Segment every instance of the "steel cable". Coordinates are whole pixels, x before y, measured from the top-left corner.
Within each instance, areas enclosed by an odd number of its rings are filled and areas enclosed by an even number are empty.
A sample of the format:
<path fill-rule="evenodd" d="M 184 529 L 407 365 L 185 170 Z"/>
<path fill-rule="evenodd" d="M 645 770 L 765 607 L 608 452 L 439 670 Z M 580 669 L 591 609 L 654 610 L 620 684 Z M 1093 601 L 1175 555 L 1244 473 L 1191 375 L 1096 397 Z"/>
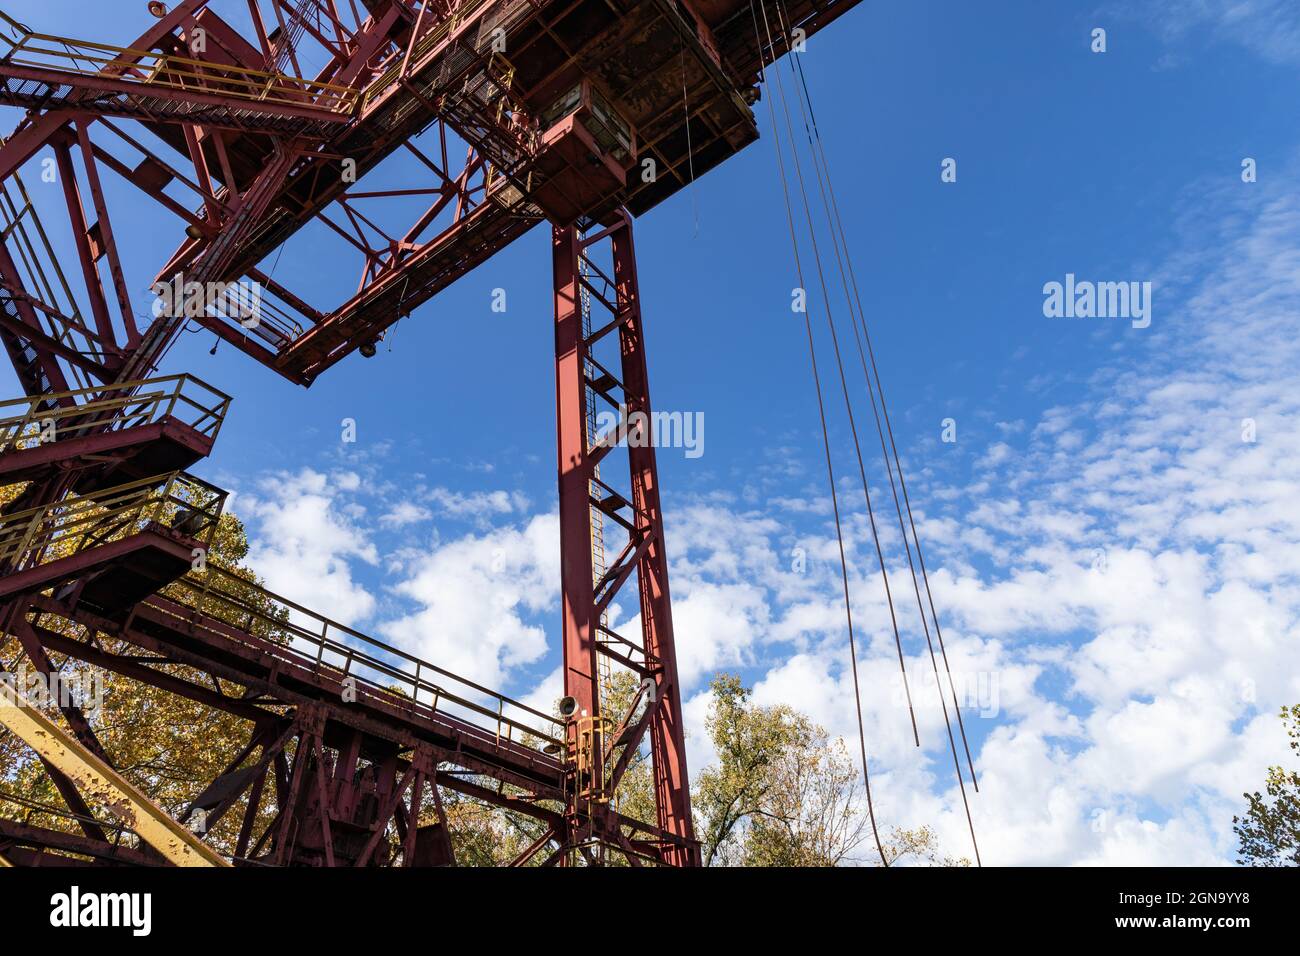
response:
<path fill-rule="evenodd" d="M 805 308 L 804 321 L 816 394 L 838 546 L 852 669 L 862 768 L 870 825 L 883 866 L 890 866 L 884 851 L 875 817 L 865 743 L 865 730 L 862 714 L 860 686 L 843 531 L 838 502 L 824 401 L 817 361 L 811 321 Z M 796 269 L 801 288 L 805 288 L 802 265 L 780 138 L 774 110 L 769 102 L 776 151 Z M 756 43 L 762 46 L 752 0 L 750 0 L 751 16 L 754 20 Z M 762 68 L 760 56 L 760 72 L 764 79 L 766 70 Z"/>
<path fill-rule="evenodd" d="M 781 19 L 781 26 L 787 30 L 786 42 L 787 52 L 795 62 L 790 67 L 792 76 L 797 73 L 799 81 L 795 89 L 816 174 L 827 224 L 830 230 L 837 263 L 845 296 L 849 309 L 855 337 L 881 444 L 882 455 L 885 461 L 892 495 L 911 575 L 918 608 L 931 660 L 957 778 L 977 863 L 981 862 L 980 855 L 957 749 L 943 688 L 943 681 L 939 674 L 933 642 L 916 572 L 916 564 L 913 560 L 911 551 L 913 541 L 917 549 L 917 559 L 920 563 L 931 617 L 934 621 L 935 633 L 938 637 L 948 679 L 949 688 L 958 721 L 960 735 L 975 789 L 978 793 L 978 784 L 952 675 L 940 629 L 932 593 L 920 548 L 920 544 L 904 481 L 901 462 L 884 402 L 883 390 L 866 326 L 865 314 L 862 309 L 861 300 L 842 222 L 834 195 L 825 149 L 816 126 L 815 115 L 802 66 L 797 59 L 790 40 L 789 23 L 781 0 L 777 0 L 777 12 Z M 840 366 L 841 381 L 844 385 L 846 405 L 861 469 L 862 463 L 855 425 L 844 379 L 844 372 L 834 322 L 830 312 L 829 299 L 817 244 L 804 177 L 795 142 L 791 118 L 778 65 L 775 72 L 777 94 L 781 99 L 804 207 L 823 292 L 827 299 L 828 322 L 834 343 L 837 362 Z M 767 35 L 769 52 L 775 64 L 776 47 L 772 37 L 766 9 L 764 9 L 764 25 Z M 862 347 L 864 337 L 867 344 L 866 352 L 870 354 L 871 368 L 875 374 L 873 383 L 872 375 L 867 370 L 867 358 Z M 906 506 L 907 524 L 903 521 L 903 507 L 899 499 L 899 485 L 903 490 L 903 502 Z M 888 594 L 888 578 L 882 557 L 881 562 Z M 899 472 L 899 482 L 895 484 L 893 471 L 896 466 Z M 757 34 L 757 23 L 755 23 L 756 39 L 761 52 L 762 43 Z M 852 276 L 853 296 L 849 292 L 849 276 Z M 872 532 L 876 535 L 874 516 L 872 516 Z M 868 509 L 871 514 L 870 498 L 867 492 Z M 863 471 L 864 493 L 867 484 Z M 889 607 L 893 618 L 892 599 Z M 879 553 L 879 540 L 877 535 L 876 544 Z M 853 310 L 856 299 L 857 313 Z M 883 428 L 881 417 L 883 411 L 884 417 Z M 909 525 L 912 538 L 909 542 Z M 784 188 L 784 167 L 782 170 Z M 879 407 L 876 401 L 879 393 Z"/>
<path fill-rule="evenodd" d="M 789 22 L 784 10 L 783 0 L 777 0 L 777 11 L 782 21 L 781 25 L 787 30 L 787 50 L 793 62 L 790 68 L 792 75 L 797 74 L 800 82 L 795 94 L 802 92 L 799 102 L 806 134 L 809 141 L 809 151 L 813 158 L 828 226 L 831 232 L 845 293 L 854 327 L 855 336 L 881 443 L 882 452 L 887 468 L 891 490 L 899 521 L 900 532 L 904 543 L 917 600 L 918 608 L 934 670 L 936 685 L 942 707 L 951 750 L 976 858 L 978 864 L 980 856 L 972 818 L 962 776 L 960 764 L 943 690 L 943 681 L 939 674 L 929 627 L 911 552 L 912 543 L 916 544 L 918 560 L 921 564 L 926 593 L 948 679 L 949 689 L 958 721 L 961 739 L 975 788 L 978 793 L 978 782 L 975 774 L 968 741 L 951 671 L 938 622 L 937 615 L 920 548 L 920 543 L 906 490 L 901 463 L 884 402 L 883 389 L 866 325 L 865 313 L 862 308 L 861 300 L 842 222 L 834 196 L 833 186 L 823 143 L 816 125 L 815 115 L 802 66 L 791 47 L 789 40 Z M 898 468 L 899 484 L 903 490 L 903 501 L 906 505 L 907 523 L 910 527 L 912 542 L 909 542 L 908 529 L 903 522 L 903 510 L 899 500 L 898 487 L 894 483 L 893 469 Z M 867 352 L 870 356 L 872 375 L 867 370 L 867 359 L 863 352 L 863 338 L 867 344 Z M 850 299 L 848 275 L 852 277 L 854 295 Z M 882 429 L 881 417 L 884 413 L 884 424 Z M 769 46 L 773 42 L 769 32 Z M 856 299 L 857 313 L 853 312 Z M 879 407 L 877 407 L 877 393 L 879 397 Z M 886 432 L 888 436 L 888 448 L 886 444 Z M 859 317 L 861 321 L 861 330 L 859 330 Z M 841 257 L 841 244 L 844 252 Z M 801 177 L 801 189 L 804 184 Z M 778 86 L 780 80 L 778 71 Z"/>

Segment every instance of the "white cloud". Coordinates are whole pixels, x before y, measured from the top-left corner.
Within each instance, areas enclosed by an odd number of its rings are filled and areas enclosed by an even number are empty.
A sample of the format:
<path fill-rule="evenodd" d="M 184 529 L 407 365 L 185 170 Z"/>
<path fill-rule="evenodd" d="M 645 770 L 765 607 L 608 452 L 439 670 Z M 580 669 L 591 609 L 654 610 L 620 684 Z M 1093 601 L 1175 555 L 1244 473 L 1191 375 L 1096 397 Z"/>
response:
<path fill-rule="evenodd" d="M 410 501 L 401 501 L 396 504 L 379 519 L 381 525 L 393 528 L 399 528 L 429 520 L 433 515 L 428 509 Z"/>
<path fill-rule="evenodd" d="M 1300 8 L 1291 0 L 1138 0 L 1125 0 L 1124 4 L 1111 4 L 1108 14 L 1126 20 L 1139 19 L 1160 34 L 1170 43 L 1182 47 L 1190 35 L 1203 31 L 1211 38 L 1235 43 L 1274 63 L 1300 62 Z M 1162 60 L 1159 65 L 1163 68 L 1179 63 L 1178 56 Z"/>
<path fill-rule="evenodd" d="M 498 689 L 504 687 L 515 668 L 540 660 L 548 650 L 544 627 L 524 619 L 538 613 L 557 613 L 559 592 L 558 517 L 548 515 L 533 517 L 525 526 L 496 528 L 482 535 L 468 535 L 434 547 L 427 555 L 411 557 L 404 570 L 405 577 L 394 589 L 396 594 L 417 604 L 418 609 L 378 625 L 380 636 L 456 674 Z"/>
<path fill-rule="evenodd" d="M 482 492 L 459 493 L 440 487 L 429 490 L 427 497 L 430 503 L 434 505 L 439 515 L 455 518 L 484 519 L 511 514 L 513 512 L 524 513 L 528 506 L 528 499 L 520 493 L 501 490 Z"/>
<path fill-rule="evenodd" d="M 355 558 L 372 565 L 378 562 L 378 552 L 363 528 L 346 514 L 341 497 L 352 483 L 348 473 L 335 477 L 306 468 L 294 474 L 282 473 L 260 480 L 255 491 L 241 497 L 241 514 L 251 525 L 249 564 L 262 576 L 271 590 L 345 624 L 356 624 L 369 616 L 376 606 L 373 596 L 354 579 L 349 559 Z"/>
<path fill-rule="evenodd" d="M 1300 699 L 1294 651 L 1300 634 L 1300 358 L 1293 318 L 1300 313 L 1300 199 L 1285 197 L 1214 206 L 1205 215 L 1239 222 L 1240 231 L 1174 257 L 1198 282 L 1184 286 L 1181 309 L 1168 297 L 1166 322 L 1131 342 L 1073 406 L 1049 408 L 1025 430 L 1006 428 L 978 460 L 979 482 L 953 488 L 922 478 L 913 500 L 944 503 L 943 513 L 921 519 L 931 546 L 930 574 L 954 672 L 996 679 L 997 716 L 981 716 L 979 702 L 966 699 L 963 717 L 974 738 L 982 791 L 971 802 L 985 862 L 1000 864 L 1201 864 L 1230 862 L 1235 846 L 1230 819 L 1242 809 L 1241 791 L 1259 787 L 1267 764 L 1287 759 L 1276 708 Z M 716 667 L 750 667 L 756 702 L 791 704 L 856 744 L 856 721 L 833 537 L 793 527 L 822 517 L 777 502 L 773 513 L 740 512 L 716 501 L 681 513 L 671 539 L 680 654 L 689 689 Z M 851 514 L 849 548 L 864 712 L 878 812 L 887 824 L 937 826 L 947 852 L 971 853 L 929 659 L 907 606 L 910 582 L 894 551 L 890 566 L 923 748 L 916 752 L 901 695 L 892 635 L 862 515 Z M 703 731 L 709 694 L 698 690 L 686 704 L 693 772 L 712 756 Z M 808 573 L 787 573 L 787 556 L 793 541 L 807 547 Z M 1255 419 L 1258 439 L 1243 442 L 1242 419 Z"/>

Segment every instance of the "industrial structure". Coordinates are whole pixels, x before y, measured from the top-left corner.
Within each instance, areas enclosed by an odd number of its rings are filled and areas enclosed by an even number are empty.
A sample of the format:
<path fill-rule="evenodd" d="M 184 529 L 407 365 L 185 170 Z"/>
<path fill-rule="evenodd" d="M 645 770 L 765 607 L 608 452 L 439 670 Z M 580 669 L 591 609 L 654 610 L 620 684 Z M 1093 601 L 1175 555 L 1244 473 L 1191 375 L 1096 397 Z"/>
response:
<path fill-rule="evenodd" d="M 855 5 L 856 0 L 186 0 L 147 3 L 151 26 L 125 45 L 45 34 L 0 13 L 0 103 L 26 111 L 0 147 L 0 337 L 27 397 L 0 404 L 0 484 L 16 488 L 0 514 L 0 627 L 19 642 L 31 667 L 49 675 L 53 657 L 104 669 L 240 718 L 250 730 L 243 749 L 189 806 L 182 823 L 243 813 L 236 845 L 220 862 L 238 865 L 411 866 L 455 863 L 441 794 L 451 791 L 537 820 L 540 835 L 515 864 L 699 864 L 692 822 L 655 449 L 619 446 L 594 432 L 596 409 L 648 413 L 650 400 L 632 221 L 758 138 L 755 114 L 763 68 Z M 205 561 L 226 495 L 186 471 L 212 452 L 231 399 L 187 374 L 159 375 L 159 363 L 184 327 L 201 328 L 304 387 L 356 350 L 370 356 L 395 322 L 543 221 L 552 233 L 565 696 L 557 713 L 543 713 L 326 618 Z M 63 826 L 0 818 L 0 856 L 13 866 L 84 862 L 151 865 L 205 858 L 132 795 L 111 787 L 112 763 L 76 702 L 62 702 L 67 738 L 37 752 L 66 803 Z M 273 262 L 293 234 L 310 225 L 338 236 L 360 281 L 348 301 L 325 305 L 277 280 Z M 127 188 L 175 222 L 171 254 L 134 275 L 119 247 L 134 224 L 109 199 Z M 656 818 L 632 818 L 615 797 L 632 760 L 648 744 Z M 57 184 L 62 208 L 37 207 L 20 171 L 39 166 Z M 147 322 L 136 317 L 131 292 L 155 282 L 178 293 Z M 86 781 L 107 785 L 138 825 L 97 816 Z M 605 612 L 619 594 L 639 608 L 640 633 L 615 633 Z M 640 690 L 627 708 L 612 712 L 607 694 L 612 670 L 631 672 Z M 378 198 L 411 204 L 408 225 L 394 231 L 366 210 Z M 398 154 L 412 181 L 369 189 L 367 175 Z M 75 261 L 56 254 L 48 217 L 58 212 L 73 238 Z M 240 295 L 241 282 L 264 290 L 253 308 Z"/>

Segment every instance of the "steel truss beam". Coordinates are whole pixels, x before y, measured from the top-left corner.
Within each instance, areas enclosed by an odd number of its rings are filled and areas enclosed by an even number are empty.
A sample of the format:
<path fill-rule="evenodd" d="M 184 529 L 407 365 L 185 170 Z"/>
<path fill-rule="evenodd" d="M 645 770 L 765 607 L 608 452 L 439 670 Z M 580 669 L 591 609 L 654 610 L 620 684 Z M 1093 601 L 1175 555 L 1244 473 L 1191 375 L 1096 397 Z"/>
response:
<path fill-rule="evenodd" d="M 23 379 L 28 391 L 57 390 L 56 357 L 105 382 L 149 375 L 181 324 L 166 316 L 142 333 L 134 328 L 101 181 L 102 166 L 176 214 L 187 235 L 155 277 L 167 280 L 180 271 L 195 281 L 261 279 L 259 265 L 297 231 L 315 222 L 335 231 L 362 254 L 357 294 L 333 309 L 316 308 L 288 289 L 275 288 L 279 301 L 253 330 L 219 316 L 199 315 L 195 322 L 301 385 L 360 347 L 370 347 L 393 324 L 541 221 L 544 213 L 532 198 L 544 186 L 571 205 L 572 188 L 547 173 L 539 117 L 577 76 L 595 76 L 630 102 L 655 104 L 639 116 L 643 152 L 662 172 L 648 183 L 633 175 L 621 200 L 641 212 L 717 164 L 758 135 L 745 100 L 754 89 L 758 69 L 783 51 L 754 48 L 749 10 L 744 4 L 711 4 L 706 17 L 688 0 L 636 0 L 611 13 L 599 4 L 537 0 L 450 0 L 442 4 L 373 0 L 350 20 L 336 3 L 249 0 L 255 38 L 246 40 L 215 12 L 210 0 L 184 0 L 126 48 L 48 37 L 38 40 L 15 23 L 8 55 L 0 55 L 0 97 L 37 107 L 0 150 L 0 184 L 41 150 L 51 149 L 58 163 L 92 322 L 83 322 L 75 309 L 44 311 L 1 258 L 0 277 L 13 295 L 13 309 L 0 309 L 0 336 L 17 365 L 40 364 Z M 435 179 L 368 193 L 351 185 L 423 132 L 441 145 L 420 160 Z M 365 228 L 352 200 L 422 194 L 436 197 L 403 235 L 377 235 Z M 783 7 L 791 27 L 812 33 L 854 5 L 855 0 L 794 0 Z M 180 153 L 179 163 L 165 158 L 116 126 L 126 116 Z M 315 77 L 294 78 L 308 44 L 326 59 Z M 92 135 L 106 128 L 137 150 L 127 161 Z M 635 51 L 636 79 L 606 69 L 624 50 Z M 163 190 L 183 183 L 203 205 L 198 212 Z M 465 163 L 456 164 L 449 138 L 468 148 Z M 598 27 L 575 31 L 574 21 L 598 15 Z M 610 201 L 586 213 L 602 216 L 617 203 Z M 84 164 L 84 189 L 79 187 L 74 160 Z M 105 288 L 99 265 L 107 265 L 112 288 Z"/>
<path fill-rule="evenodd" d="M 533 817 L 558 832 L 564 824 L 560 814 L 545 807 L 563 805 L 562 767 L 538 751 L 488 735 L 457 717 L 399 704 L 361 686 L 355 701 L 347 703 L 334 668 L 313 666 L 311 657 L 246 633 L 242 641 L 216 636 L 238 631 L 216 619 L 190 612 L 186 624 L 169 611 L 161 628 L 152 612 L 140 607 L 121 625 L 39 595 L 31 601 L 14 632 L 30 634 L 40 654 L 80 661 L 240 717 L 251 725 L 247 743 L 219 775 L 194 797 L 180 821 L 206 833 L 242 801 L 244 809 L 232 858 L 237 865 L 402 866 L 451 865 L 454 861 L 439 788 L 448 788 L 479 801 Z M 41 831 L 12 824 L 0 837 L 19 837 L 21 845 L 142 864 L 162 862 L 149 856 L 137 857 L 110 841 L 76 788 L 71 819 L 91 821 L 85 838 L 41 840 Z M 132 654 L 105 651 L 99 646 L 103 637 L 123 639 L 140 649 Z M 55 620 L 79 626 L 88 637 L 81 641 L 50 629 Z M 182 636 L 191 632 L 204 638 L 201 644 L 183 647 Z M 269 824 L 258 815 L 268 807 L 276 808 Z M 475 776 L 494 785 L 476 785 Z"/>
<path fill-rule="evenodd" d="M 540 219 L 540 213 L 516 201 L 486 203 L 489 176 L 506 185 L 525 145 L 512 108 L 503 113 L 509 79 L 472 49 L 488 8 L 468 0 L 454 0 L 438 11 L 397 0 L 378 0 L 366 20 L 347 24 L 331 5 L 288 5 L 250 3 L 261 49 L 240 38 L 203 0 L 186 0 L 128 47 L 90 60 L 104 64 L 96 73 L 84 69 L 85 57 L 48 55 L 53 65 L 25 66 L 26 38 L 0 60 L 0 100 L 6 89 L 64 78 L 67 96 L 28 118 L 0 149 L 0 183 L 9 183 L 23 164 L 47 148 L 53 153 L 78 255 L 80 289 L 62 309 L 38 297 L 44 277 L 31 274 L 26 258 L 0 261 L 0 334 L 17 368 L 41 367 L 21 377 L 30 394 L 67 389 L 57 359 L 103 382 L 148 376 L 184 322 L 164 314 L 143 333 L 137 331 L 117 256 L 101 172 L 110 171 L 176 215 L 189 235 L 155 277 L 164 281 L 182 272 L 187 282 L 262 280 L 281 298 L 251 331 L 216 315 L 192 316 L 201 325 L 302 385 L 361 343 L 353 334 L 364 325 L 371 338 Z M 436 179 L 437 199 L 402 237 L 389 237 L 376 249 L 363 237 L 362 285 L 355 298 L 330 314 L 320 312 L 261 274 L 257 264 L 300 228 L 316 220 L 337 231 L 336 219 L 357 219 L 348 207 L 349 185 L 402 147 L 410 150 Z M 261 71 L 261 66 L 295 58 L 287 35 L 316 42 L 332 59 L 310 82 Z M 256 122 L 259 110 L 316 115 L 325 101 L 330 122 L 302 128 Z M 181 154 L 180 163 L 163 156 L 112 120 L 126 114 Z M 432 128 L 441 156 L 426 156 L 409 141 Z M 186 187 L 202 205 L 198 213 L 165 190 L 174 183 Z M 152 104 L 184 101 L 190 110 L 136 108 L 150 96 Z M 264 76 L 269 84 L 249 103 L 248 78 Z M 465 162 L 457 167 L 449 140 L 470 144 Z M 158 64 L 192 72 L 203 81 L 183 82 Z M 204 51 L 185 54 L 200 29 L 209 41 Z M 509 24 L 535 14 L 530 4 L 517 4 Z M 94 322 L 84 323 L 77 312 L 77 300 L 88 302 Z M 284 23 L 285 12 L 308 10 L 307 22 Z M 38 261 L 51 268 L 52 253 L 38 248 Z M 107 263 L 111 289 L 106 287 L 100 264 Z M 423 181 L 408 192 L 430 192 Z M 267 23 L 281 31 L 273 42 Z M 221 111 L 240 122 L 222 123 Z"/>

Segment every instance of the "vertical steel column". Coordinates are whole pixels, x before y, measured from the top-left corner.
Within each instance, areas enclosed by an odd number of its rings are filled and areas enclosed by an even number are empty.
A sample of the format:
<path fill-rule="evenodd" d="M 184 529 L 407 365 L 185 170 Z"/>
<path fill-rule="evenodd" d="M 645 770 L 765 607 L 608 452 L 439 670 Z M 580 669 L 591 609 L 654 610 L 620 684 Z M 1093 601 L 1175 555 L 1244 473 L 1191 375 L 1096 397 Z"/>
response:
<path fill-rule="evenodd" d="M 651 413 L 631 221 L 624 211 L 616 223 L 584 241 L 573 226 L 553 229 L 556 320 L 557 420 L 563 609 L 564 692 L 578 701 L 578 713 L 599 717 L 598 655 L 602 650 L 595 631 L 601 609 L 628 576 L 609 568 L 614 583 L 598 601 L 592 581 L 592 471 L 607 449 L 593 455 L 586 438 L 587 357 L 592 344 L 582 334 L 579 259 L 593 243 L 609 241 L 612 251 L 616 325 L 621 363 L 623 402 L 627 416 Z M 643 649 L 649 678 L 654 681 L 649 727 L 659 828 L 672 840 L 661 842 L 661 860 L 674 866 L 699 865 L 699 853 L 694 841 L 661 509 L 654 447 L 649 441 L 628 441 L 633 559 L 636 565 Z M 593 340 L 607 333 L 595 328 Z"/>
<path fill-rule="evenodd" d="M 664 850 L 667 861 L 679 866 L 700 865 L 698 846 L 694 845 L 681 701 L 676 664 L 675 645 L 655 450 L 651 442 L 631 444 L 628 450 L 630 468 L 633 510 L 638 522 L 645 522 L 651 541 L 637 565 L 643 644 L 647 656 L 660 664 L 656 677 L 656 709 L 649 728 L 659 828 L 692 843 L 691 847 L 669 847 Z M 619 330 L 624 394 L 629 416 L 641 411 L 649 421 L 651 409 L 631 220 L 625 211 L 622 222 L 611 235 L 618 306 L 622 314 Z"/>
<path fill-rule="evenodd" d="M 586 384 L 584 366 L 587 347 L 583 337 L 578 270 L 580 238 L 575 227 L 553 228 L 553 252 L 555 307 L 557 438 L 561 548 L 561 575 L 564 693 L 577 701 L 577 716 L 599 717 L 600 700 L 596 649 L 589 489 L 592 467 L 586 436 Z"/>

